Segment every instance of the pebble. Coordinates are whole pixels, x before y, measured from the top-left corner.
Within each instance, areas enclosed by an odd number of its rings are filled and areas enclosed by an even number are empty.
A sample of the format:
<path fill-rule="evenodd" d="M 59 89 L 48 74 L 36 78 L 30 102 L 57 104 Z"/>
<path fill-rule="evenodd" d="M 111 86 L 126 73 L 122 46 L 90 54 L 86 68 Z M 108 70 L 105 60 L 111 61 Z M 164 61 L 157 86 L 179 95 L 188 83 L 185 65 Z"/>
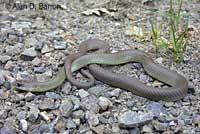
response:
<path fill-rule="evenodd" d="M 35 98 L 35 94 L 34 94 L 30 92 L 28 92 L 25 96 L 25 100 L 28 101 L 30 101 L 34 99 Z"/>
<path fill-rule="evenodd" d="M 46 97 L 57 100 L 57 99 L 61 99 L 61 97 L 57 94 L 53 92 L 46 92 L 45 95 Z"/>
<path fill-rule="evenodd" d="M 74 111 L 72 115 L 73 118 L 81 118 L 84 114 L 83 110 L 76 110 L 78 111 Z"/>
<path fill-rule="evenodd" d="M 68 119 L 66 125 L 67 128 L 70 129 L 76 128 L 76 125 L 72 119 Z"/>
<path fill-rule="evenodd" d="M 39 129 L 39 132 L 42 134 L 48 133 L 52 133 L 53 131 L 53 125 L 49 124 L 43 124 L 45 125 L 41 125 Z"/>
<path fill-rule="evenodd" d="M 199 126 L 200 128 L 200 114 L 197 114 L 193 116 L 193 122 Z"/>
<path fill-rule="evenodd" d="M 100 108 L 98 104 L 98 100 L 99 101 L 97 97 L 93 95 L 86 97 L 82 99 L 81 98 L 81 102 L 80 105 L 83 110 L 87 110 L 92 111 L 96 113 L 98 113 Z"/>
<path fill-rule="evenodd" d="M 62 93 L 66 95 L 70 94 L 72 87 L 70 83 L 69 82 L 65 82 L 65 83 L 62 89 L 61 88 Z"/>
<path fill-rule="evenodd" d="M 33 47 L 26 49 L 22 52 L 21 57 L 25 60 L 32 60 L 37 56 L 37 52 L 36 52 L 34 47 Z"/>
<path fill-rule="evenodd" d="M 35 66 L 39 66 L 41 64 L 41 60 L 37 57 L 36 57 L 30 62 Z"/>
<path fill-rule="evenodd" d="M 20 121 L 21 120 L 25 120 L 27 115 L 27 112 L 25 111 L 21 111 L 17 114 L 16 118 Z"/>
<path fill-rule="evenodd" d="M 35 67 L 34 70 L 35 73 L 44 73 L 45 71 L 45 67 L 41 66 L 39 67 Z"/>
<path fill-rule="evenodd" d="M 0 85 L 4 84 L 5 80 L 4 74 L 3 70 L 0 69 Z"/>
<path fill-rule="evenodd" d="M 120 115 L 119 120 L 119 126 L 123 128 L 131 128 L 139 126 L 147 123 L 153 120 L 153 115 L 150 113 L 138 113 L 131 111 L 127 111 Z"/>
<path fill-rule="evenodd" d="M 164 106 L 165 104 L 165 107 L 172 107 L 174 104 L 174 102 L 165 102 Z"/>
<path fill-rule="evenodd" d="M 99 124 L 99 120 L 97 115 L 93 112 L 89 111 L 87 111 L 85 117 L 86 118 L 88 123 L 89 123 L 90 126 L 97 126 Z"/>
<path fill-rule="evenodd" d="M 100 96 L 101 94 L 105 89 L 105 87 L 104 87 L 95 86 L 90 88 L 89 87 L 88 92 L 96 96 Z"/>
<path fill-rule="evenodd" d="M 40 111 L 37 107 L 33 106 L 31 106 L 30 109 L 30 111 L 29 111 L 27 116 L 28 118 L 31 122 L 35 122 L 37 119 L 40 112 Z"/>
<path fill-rule="evenodd" d="M 95 127 L 91 127 L 92 130 L 97 134 L 104 134 L 104 129 L 105 129 L 104 125 L 99 125 Z"/>
<path fill-rule="evenodd" d="M 154 120 L 153 125 L 156 131 L 161 132 L 165 131 L 168 126 L 167 123 L 161 123 L 157 121 L 155 121 Z"/>
<path fill-rule="evenodd" d="M 110 97 L 118 97 L 120 95 L 121 91 L 121 89 L 117 88 L 116 89 L 112 90 L 114 91 L 108 92 L 108 95 L 110 95 Z"/>
<path fill-rule="evenodd" d="M 152 133 L 152 127 L 149 125 L 144 125 L 142 128 L 142 132 L 148 133 Z"/>
<path fill-rule="evenodd" d="M 0 129 L 0 134 L 16 134 L 16 129 L 8 127 L 4 127 Z"/>
<path fill-rule="evenodd" d="M 52 47 L 51 49 L 46 43 L 41 50 L 41 53 L 44 54 L 52 51 Z"/>
<path fill-rule="evenodd" d="M 40 101 L 39 106 L 40 109 L 43 110 L 56 109 L 55 104 L 53 99 L 49 98 L 46 98 L 42 101 Z"/>
<path fill-rule="evenodd" d="M 104 97 L 99 97 L 99 104 L 102 110 L 106 110 L 108 107 L 112 105 L 112 103 L 108 98 Z"/>
<path fill-rule="evenodd" d="M 44 112 L 40 112 L 39 114 L 45 121 L 49 122 L 50 121 L 50 117 L 48 116 L 46 111 L 42 111 Z"/>
<path fill-rule="evenodd" d="M 17 64 L 13 63 L 15 62 L 9 61 L 5 64 L 4 69 L 8 70 L 12 70 L 15 66 Z"/>
<path fill-rule="evenodd" d="M 90 95 L 88 92 L 83 89 L 80 89 L 78 92 L 79 96 L 82 98 L 86 97 Z"/>
<path fill-rule="evenodd" d="M 26 132 L 28 129 L 28 125 L 27 121 L 23 119 L 24 120 L 20 120 L 20 125 L 22 129 L 22 130 Z"/>
<path fill-rule="evenodd" d="M 166 109 L 159 103 L 157 102 L 151 102 L 153 103 L 149 103 L 146 107 L 149 111 L 153 113 L 154 117 L 158 117 L 162 116 L 162 115 L 167 113 Z"/>
<path fill-rule="evenodd" d="M 54 40 L 54 49 L 58 50 L 62 50 L 67 48 L 67 43 L 63 41 L 60 41 Z"/>
<path fill-rule="evenodd" d="M 61 114 L 65 117 L 69 117 L 71 114 L 73 109 L 73 105 L 70 99 L 66 99 L 62 101 L 64 102 L 61 103 L 59 110 L 60 108 Z"/>
<path fill-rule="evenodd" d="M 35 50 L 41 51 L 44 45 L 44 43 L 40 41 L 37 41 L 35 45 Z"/>
<path fill-rule="evenodd" d="M 8 61 L 11 60 L 11 57 L 7 55 L 0 55 L 0 62 L 4 64 Z"/>

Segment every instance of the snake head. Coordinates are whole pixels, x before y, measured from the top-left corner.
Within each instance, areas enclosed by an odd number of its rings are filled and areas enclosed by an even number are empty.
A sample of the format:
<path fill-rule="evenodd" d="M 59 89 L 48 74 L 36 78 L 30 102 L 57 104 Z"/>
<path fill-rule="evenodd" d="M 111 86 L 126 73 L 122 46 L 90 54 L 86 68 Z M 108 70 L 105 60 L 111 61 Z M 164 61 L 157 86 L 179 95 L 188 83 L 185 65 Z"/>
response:
<path fill-rule="evenodd" d="M 35 89 L 36 85 L 36 83 L 33 79 L 33 81 L 29 82 L 31 81 L 16 81 L 15 86 L 14 84 L 14 89 L 26 91 L 30 92 L 34 91 L 32 90 Z"/>

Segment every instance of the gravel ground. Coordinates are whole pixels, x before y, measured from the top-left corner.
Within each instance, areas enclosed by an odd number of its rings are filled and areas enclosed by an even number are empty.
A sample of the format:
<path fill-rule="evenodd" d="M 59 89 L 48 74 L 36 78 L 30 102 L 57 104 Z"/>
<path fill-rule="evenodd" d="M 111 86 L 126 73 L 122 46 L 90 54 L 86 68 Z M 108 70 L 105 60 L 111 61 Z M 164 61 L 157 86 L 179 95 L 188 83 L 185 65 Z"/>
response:
<path fill-rule="evenodd" d="M 0 103 L 0 134 L 24 134 L 28 133 L 35 134 L 49 134 L 53 133 L 70 134 L 91 134 L 95 133 L 100 134 L 137 134 L 141 133 L 152 134 L 172 134 L 176 133 L 191 134 L 196 134 L 200 133 L 200 50 L 200 22 L 200 0 L 195 0 L 183 3 L 183 10 L 189 12 L 190 21 L 189 21 L 191 37 L 188 43 L 186 51 L 184 54 L 184 61 L 180 64 L 176 64 L 169 55 L 161 53 L 155 56 L 155 48 L 149 39 L 140 40 L 126 34 L 127 29 L 131 26 L 141 27 L 150 30 L 150 25 L 147 19 L 154 14 L 153 9 L 166 10 L 170 4 L 163 0 L 145 0 L 141 1 L 137 0 L 103 0 L 99 1 L 91 0 L 71 0 L 54 2 L 54 10 L 52 6 L 48 10 L 42 9 L 30 9 L 31 2 L 27 0 L 23 1 L 17 1 L 18 5 L 11 2 L 10 6 L 8 2 L 0 1 L 0 21 Z M 123 49 L 137 48 L 149 53 L 154 61 L 181 74 L 187 78 L 190 84 L 190 88 L 187 96 L 181 100 L 176 102 L 152 101 L 148 99 L 137 96 L 129 92 L 99 82 L 88 90 L 78 89 L 66 81 L 63 85 L 52 91 L 39 94 L 18 91 L 10 89 L 12 82 L 16 79 L 29 79 L 32 75 L 36 76 L 38 80 L 43 81 L 47 80 L 55 76 L 59 66 L 62 66 L 65 55 L 72 53 L 78 50 L 80 42 L 90 38 L 97 38 L 109 41 L 112 51 L 125 50 Z M 134 63 L 110 68 L 109 69 L 119 73 L 124 73 L 130 76 L 135 77 L 148 84 L 162 86 L 162 83 L 154 80 L 145 73 L 141 65 L 137 63 Z M 94 14 L 89 14 L 88 9 L 97 9 Z M 37 7 L 40 2 L 45 3 L 44 1 L 38 1 L 33 4 Z M 77 78 L 81 79 L 81 75 L 77 73 Z M 53 1 L 46 1 L 49 5 Z M 86 15 L 81 13 L 87 10 Z M 55 4 L 60 5 L 59 10 Z"/>

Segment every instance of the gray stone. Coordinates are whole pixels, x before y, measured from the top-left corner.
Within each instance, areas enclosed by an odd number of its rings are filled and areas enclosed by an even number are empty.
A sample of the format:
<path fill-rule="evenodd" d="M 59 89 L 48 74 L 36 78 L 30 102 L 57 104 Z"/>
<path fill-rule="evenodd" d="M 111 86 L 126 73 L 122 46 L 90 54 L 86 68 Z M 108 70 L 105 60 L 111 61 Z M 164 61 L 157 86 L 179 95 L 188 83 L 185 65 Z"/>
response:
<path fill-rule="evenodd" d="M 107 93 L 112 97 L 118 97 L 120 95 L 121 91 L 121 89 L 117 88 L 112 91 Z"/>
<path fill-rule="evenodd" d="M 149 111 L 153 113 L 154 117 L 160 117 L 162 115 L 167 113 L 166 109 L 159 103 L 157 102 L 151 102 L 153 103 L 149 103 L 146 107 Z"/>
<path fill-rule="evenodd" d="M 148 133 L 152 133 L 152 127 L 148 125 L 144 125 L 142 128 L 142 132 Z"/>
<path fill-rule="evenodd" d="M 37 56 L 37 52 L 36 52 L 34 47 L 30 47 L 32 48 L 25 49 L 22 53 L 21 55 L 24 60 L 32 60 Z"/>
<path fill-rule="evenodd" d="M 63 41 L 60 41 L 54 40 L 54 48 L 60 50 L 68 48 L 67 47 L 67 43 Z"/>
<path fill-rule="evenodd" d="M 45 125 L 41 125 L 39 129 L 39 131 L 41 134 L 48 133 L 52 133 L 54 128 L 53 129 L 53 125 L 49 124 L 43 124 Z"/>
<path fill-rule="evenodd" d="M 3 109 L 4 110 L 0 110 L 0 119 L 6 119 L 8 114 L 8 112 L 7 111 Z"/>
<path fill-rule="evenodd" d="M 41 52 L 42 54 L 47 53 L 53 51 L 53 49 L 48 46 L 49 45 L 45 44 L 42 49 Z"/>
<path fill-rule="evenodd" d="M 0 85 L 2 85 L 5 81 L 4 73 L 3 70 L 0 69 Z"/>
<path fill-rule="evenodd" d="M 83 89 L 80 89 L 78 92 L 79 96 L 82 98 L 89 96 L 89 93 Z"/>
<path fill-rule="evenodd" d="M 165 131 L 168 126 L 168 124 L 166 123 L 161 123 L 157 121 L 155 121 L 154 120 L 153 125 L 156 131 L 161 132 Z"/>
<path fill-rule="evenodd" d="M 40 111 L 37 107 L 33 106 L 31 106 L 30 109 L 30 111 L 29 111 L 27 116 L 28 118 L 31 122 L 35 122 L 37 119 L 40 112 Z"/>
<path fill-rule="evenodd" d="M 120 114 L 119 121 L 119 126 L 123 128 L 131 128 L 139 126 L 147 123 L 148 122 L 153 120 L 153 115 L 150 113 L 138 113 L 130 111 L 128 111 L 126 112 L 121 115 Z"/>
<path fill-rule="evenodd" d="M 60 108 L 59 108 L 61 112 L 61 114 L 65 117 L 69 117 L 71 114 L 73 109 L 73 105 L 70 99 L 65 99 L 61 104 Z"/>
<path fill-rule="evenodd" d="M 59 95 L 53 92 L 46 92 L 45 96 L 46 94 L 46 97 L 53 99 L 57 99 L 56 100 L 61 98 Z"/>
<path fill-rule="evenodd" d="M 26 111 L 21 111 L 17 114 L 16 118 L 20 121 L 21 120 L 25 120 L 27 115 Z"/>
<path fill-rule="evenodd" d="M 81 102 L 80 105 L 82 109 L 92 111 L 96 113 L 98 113 L 98 112 L 100 108 L 98 104 L 98 100 L 99 102 L 98 98 L 97 98 L 93 95 L 86 97 L 82 99 L 81 98 Z"/>
<path fill-rule="evenodd" d="M 28 101 L 30 101 L 34 99 L 35 98 L 35 94 L 34 94 L 30 92 L 28 92 L 25 96 L 25 100 Z"/>
<path fill-rule="evenodd" d="M 0 62 L 4 64 L 11 59 L 11 57 L 7 55 L 0 55 Z"/>
<path fill-rule="evenodd" d="M 8 127 L 4 127 L 0 129 L 0 134 L 16 134 L 16 129 Z"/>
<path fill-rule="evenodd" d="M 85 117 L 86 118 L 88 123 L 89 123 L 90 126 L 97 126 L 99 124 L 99 120 L 97 115 L 93 112 L 89 111 L 87 111 Z"/>
<path fill-rule="evenodd" d="M 7 70 L 12 70 L 15 66 L 17 64 L 13 63 L 15 62 L 9 61 L 5 64 L 4 68 Z"/>
<path fill-rule="evenodd" d="M 74 105 L 73 111 L 74 110 L 76 110 L 80 108 L 80 99 L 79 98 L 75 96 L 71 96 L 71 99 Z"/>
<path fill-rule="evenodd" d="M 35 49 L 40 51 L 40 49 L 41 51 L 44 45 L 44 43 L 40 41 L 38 41 L 35 45 Z"/>
<path fill-rule="evenodd" d="M 45 68 L 42 66 L 38 67 L 35 67 L 34 70 L 35 73 L 44 73 L 45 72 Z"/>
<path fill-rule="evenodd" d="M 68 119 L 66 125 L 67 128 L 70 129 L 76 128 L 76 125 L 72 119 Z"/>
<path fill-rule="evenodd" d="M 89 94 L 90 93 L 96 96 L 102 95 L 101 94 L 105 89 L 105 87 L 99 87 L 95 86 L 88 89 Z"/>
<path fill-rule="evenodd" d="M 49 98 L 44 98 L 44 100 L 42 101 L 40 101 L 39 106 L 40 109 L 43 110 L 56 109 L 55 104 L 53 99 Z"/>
<path fill-rule="evenodd" d="M 26 132 L 28 129 L 28 125 L 27 121 L 23 119 L 24 120 L 20 120 L 20 125 L 22 129 L 22 130 Z"/>
<path fill-rule="evenodd" d="M 32 60 L 32 64 L 35 66 L 39 66 L 39 65 L 41 62 L 41 60 L 37 57 L 36 57 Z"/>
<path fill-rule="evenodd" d="M 76 110 L 78 111 L 74 111 L 72 115 L 73 118 L 81 118 L 84 114 L 83 110 Z"/>
<path fill-rule="evenodd" d="M 99 104 L 102 110 L 106 110 L 108 107 L 112 105 L 112 103 L 108 98 L 104 97 L 99 97 Z"/>

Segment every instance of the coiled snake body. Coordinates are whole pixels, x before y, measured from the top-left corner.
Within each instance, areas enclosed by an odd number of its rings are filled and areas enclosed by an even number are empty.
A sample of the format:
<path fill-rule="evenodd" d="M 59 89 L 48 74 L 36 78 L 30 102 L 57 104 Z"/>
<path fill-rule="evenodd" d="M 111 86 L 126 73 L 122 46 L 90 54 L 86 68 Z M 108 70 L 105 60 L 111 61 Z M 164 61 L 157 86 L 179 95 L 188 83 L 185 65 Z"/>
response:
<path fill-rule="evenodd" d="M 66 78 L 74 85 L 80 88 L 89 88 L 94 84 L 94 80 L 93 75 L 97 79 L 101 81 L 110 85 L 124 89 L 134 93 L 134 94 L 154 100 L 174 101 L 179 100 L 187 94 L 188 86 L 187 80 L 184 77 L 173 71 L 171 71 L 153 62 L 151 58 L 148 57 L 148 55 L 141 51 L 137 50 L 132 50 L 120 51 L 116 53 L 107 53 L 109 50 L 109 45 L 104 41 L 96 39 L 91 39 L 84 42 L 80 44 L 79 52 L 68 56 L 66 56 L 65 63 L 65 68 L 61 68 L 57 76 L 53 79 L 47 82 L 41 82 L 35 81 L 28 83 L 20 82 L 21 86 L 15 87 L 22 90 L 34 92 L 41 92 L 50 90 L 55 88 L 61 84 Z M 172 87 L 164 88 L 160 88 L 148 86 L 144 84 L 136 79 L 120 74 L 116 74 L 106 70 L 97 64 L 117 65 L 126 63 L 131 62 L 138 62 L 142 64 L 144 69 L 147 73 L 154 78 L 167 84 Z M 80 69 L 88 64 L 88 66 L 90 73 L 81 69 L 82 74 L 90 79 L 88 83 L 81 83 L 72 77 L 72 73 Z M 96 51 L 90 54 L 86 54 L 90 51 Z"/>

